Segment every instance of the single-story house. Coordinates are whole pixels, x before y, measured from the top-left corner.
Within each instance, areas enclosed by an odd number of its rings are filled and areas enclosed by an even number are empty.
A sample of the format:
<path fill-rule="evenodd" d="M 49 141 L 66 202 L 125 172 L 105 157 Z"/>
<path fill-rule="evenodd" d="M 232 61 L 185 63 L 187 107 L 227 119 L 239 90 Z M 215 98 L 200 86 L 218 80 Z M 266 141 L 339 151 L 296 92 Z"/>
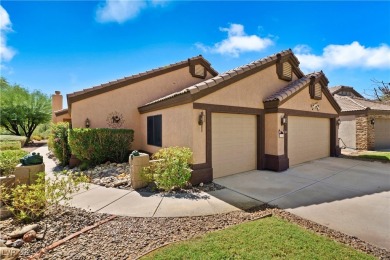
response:
<path fill-rule="evenodd" d="M 330 87 L 330 92 L 334 95 L 335 99 L 341 108 L 339 132 L 338 135 L 340 139 L 340 147 L 361 150 L 375 150 L 390 149 L 390 105 L 380 101 L 366 99 L 359 93 L 351 87 L 347 86 Z"/>
<path fill-rule="evenodd" d="M 135 140 L 132 148 L 154 153 L 163 147 L 176 146 L 185 146 L 191 148 L 193 152 L 191 183 L 208 182 L 215 178 L 256 169 L 267 169 L 275 171 L 283 171 L 291 166 L 312 160 L 340 154 L 337 133 L 337 119 L 340 108 L 327 87 L 328 80 L 322 71 L 305 75 L 300 69 L 298 60 L 291 50 L 286 50 L 225 72 L 218 74 L 203 57 L 199 56 L 177 63 L 67 95 L 68 109 L 57 108 L 53 113 L 56 121 L 71 120 L 72 127 L 115 127 L 130 128 L 135 130 Z"/>

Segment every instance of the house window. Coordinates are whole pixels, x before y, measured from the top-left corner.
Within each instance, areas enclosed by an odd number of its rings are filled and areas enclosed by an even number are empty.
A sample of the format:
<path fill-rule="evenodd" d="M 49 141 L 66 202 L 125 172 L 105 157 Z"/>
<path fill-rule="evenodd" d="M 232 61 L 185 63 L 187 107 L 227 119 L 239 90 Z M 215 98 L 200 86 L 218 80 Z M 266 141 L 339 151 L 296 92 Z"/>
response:
<path fill-rule="evenodd" d="M 162 115 L 154 115 L 156 116 L 151 116 L 147 117 L 147 144 L 161 147 L 162 145 Z"/>

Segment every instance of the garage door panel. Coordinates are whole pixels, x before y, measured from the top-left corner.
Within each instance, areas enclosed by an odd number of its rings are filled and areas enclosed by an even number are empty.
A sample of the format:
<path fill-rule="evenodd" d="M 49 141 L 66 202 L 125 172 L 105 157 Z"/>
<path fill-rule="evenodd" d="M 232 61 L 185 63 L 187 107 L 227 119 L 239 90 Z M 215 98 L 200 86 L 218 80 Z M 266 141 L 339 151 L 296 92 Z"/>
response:
<path fill-rule="evenodd" d="M 294 116 L 288 118 L 288 157 L 290 166 L 309 161 L 329 156 L 330 152 L 330 120 L 326 118 L 298 117 L 292 117 Z"/>
<path fill-rule="evenodd" d="M 379 119 L 379 118 L 375 120 L 374 132 L 375 130 L 375 149 L 377 150 L 386 149 L 390 149 L 390 119 Z"/>
<path fill-rule="evenodd" d="M 250 170 L 256 169 L 257 149 L 256 143 L 257 138 L 256 123 L 256 116 L 252 115 L 212 113 L 212 165 L 214 178 L 216 178 Z"/>

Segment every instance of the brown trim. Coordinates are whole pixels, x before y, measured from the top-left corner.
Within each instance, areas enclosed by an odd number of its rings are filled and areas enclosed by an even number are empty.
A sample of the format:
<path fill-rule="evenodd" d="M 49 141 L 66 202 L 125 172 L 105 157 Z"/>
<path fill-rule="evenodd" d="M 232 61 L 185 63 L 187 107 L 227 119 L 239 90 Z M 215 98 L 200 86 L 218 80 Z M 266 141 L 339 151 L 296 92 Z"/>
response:
<path fill-rule="evenodd" d="M 210 70 L 210 64 L 205 62 L 202 60 L 194 60 L 188 59 L 189 65 L 189 71 L 192 76 L 198 78 L 205 79 L 207 76 L 207 72 L 209 68 Z M 202 76 L 196 74 L 195 71 L 195 66 L 198 65 L 202 65 L 203 67 L 203 71 L 204 75 Z M 215 76 L 219 73 L 209 73 L 213 76 Z"/>
<path fill-rule="evenodd" d="M 60 116 L 63 115 L 68 114 L 68 109 L 61 109 L 63 110 L 54 111 L 54 113 L 56 116 Z"/>
<path fill-rule="evenodd" d="M 340 116 L 353 115 L 368 115 L 368 109 L 364 109 L 366 110 L 350 111 L 344 111 L 340 112 L 339 116 L 340 114 Z"/>
<path fill-rule="evenodd" d="M 213 169 L 211 168 L 200 168 L 196 167 L 195 168 L 196 164 L 192 166 L 195 167 L 191 173 L 190 182 L 193 185 L 197 185 L 201 183 L 207 183 L 212 181 L 213 179 Z M 196 168 L 198 169 L 195 169 Z"/>
<path fill-rule="evenodd" d="M 330 156 L 333 157 L 337 157 L 338 155 L 336 150 L 337 138 L 336 140 L 337 132 L 337 125 L 336 118 L 331 118 L 330 121 Z"/>
<path fill-rule="evenodd" d="M 352 92 L 355 96 L 360 98 L 364 98 L 363 96 L 352 87 L 344 86 L 340 86 L 340 88 L 330 93 L 333 95 L 334 95 L 342 91 Z M 341 94 L 340 96 L 342 96 Z"/>
<path fill-rule="evenodd" d="M 210 73 L 210 74 L 214 76 L 218 75 L 218 72 L 213 69 L 210 65 L 210 63 L 201 56 L 196 56 L 198 57 L 191 58 L 185 61 L 180 62 L 148 71 L 138 74 L 122 79 L 97 86 L 81 91 L 72 93 L 67 95 L 68 104 L 69 108 L 73 102 L 75 102 L 114 90 L 145 80 L 168 73 L 189 66 L 191 62 L 198 62 L 202 64 Z"/>
<path fill-rule="evenodd" d="M 271 108 L 273 109 L 265 109 L 265 112 L 266 114 L 271 113 L 284 113 L 289 115 L 290 116 L 299 116 L 310 117 L 329 118 L 335 118 L 339 116 L 338 114 L 323 113 L 319 112 L 306 111 L 290 109 L 280 108 L 274 109 L 276 108 Z"/>
<path fill-rule="evenodd" d="M 390 115 L 390 110 L 375 110 L 372 109 L 368 110 L 368 115 Z"/>
<path fill-rule="evenodd" d="M 193 108 L 196 109 L 209 110 L 207 111 L 222 113 L 226 113 L 247 114 L 254 114 L 252 115 L 262 114 L 264 110 L 262 109 L 253 108 L 247 107 L 229 106 L 223 105 L 218 105 L 202 103 L 193 103 Z"/>
<path fill-rule="evenodd" d="M 292 79 L 293 68 L 295 66 L 289 62 L 288 58 L 283 57 L 279 54 L 277 54 L 276 71 L 277 74 L 279 79 L 287 81 L 291 81 Z M 289 63 L 291 67 L 291 73 L 289 77 L 285 76 L 283 72 L 283 65 L 285 62 Z"/>
<path fill-rule="evenodd" d="M 177 96 L 177 98 L 174 98 L 168 99 L 145 106 L 139 107 L 138 108 L 139 113 L 142 114 L 168 108 L 186 104 L 193 102 L 193 98 L 189 92 L 185 94 Z"/>
<path fill-rule="evenodd" d="M 316 80 L 315 76 L 311 76 L 310 79 L 309 88 L 309 92 L 311 99 L 320 100 L 322 99 L 322 94 L 321 96 L 321 97 L 319 97 L 315 95 L 316 91 L 315 92 L 316 84 L 319 83 L 321 87 L 321 93 L 322 93 L 322 89 L 324 88 L 322 84 L 318 82 L 316 82 Z"/>
<path fill-rule="evenodd" d="M 284 155 L 273 155 L 265 154 L 265 169 L 266 169 L 278 172 L 283 171 L 289 168 L 289 159 Z"/>

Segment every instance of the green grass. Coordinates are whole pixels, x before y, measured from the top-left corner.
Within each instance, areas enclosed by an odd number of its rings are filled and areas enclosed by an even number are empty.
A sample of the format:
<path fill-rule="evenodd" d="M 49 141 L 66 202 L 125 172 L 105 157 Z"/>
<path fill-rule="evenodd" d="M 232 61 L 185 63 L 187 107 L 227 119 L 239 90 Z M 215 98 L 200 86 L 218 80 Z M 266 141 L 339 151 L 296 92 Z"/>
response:
<path fill-rule="evenodd" d="M 360 154 L 359 157 L 371 159 L 381 160 L 390 161 L 390 152 L 366 152 L 368 153 Z"/>
<path fill-rule="evenodd" d="M 209 233 L 191 240 L 173 244 L 153 252 L 141 259 L 249 259 L 375 259 L 374 257 L 357 251 L 351 248 L 324 237 L 317 235 L 298 226 L 276 217 L 267 218 L 242 224 L 220 231 Z"/>

